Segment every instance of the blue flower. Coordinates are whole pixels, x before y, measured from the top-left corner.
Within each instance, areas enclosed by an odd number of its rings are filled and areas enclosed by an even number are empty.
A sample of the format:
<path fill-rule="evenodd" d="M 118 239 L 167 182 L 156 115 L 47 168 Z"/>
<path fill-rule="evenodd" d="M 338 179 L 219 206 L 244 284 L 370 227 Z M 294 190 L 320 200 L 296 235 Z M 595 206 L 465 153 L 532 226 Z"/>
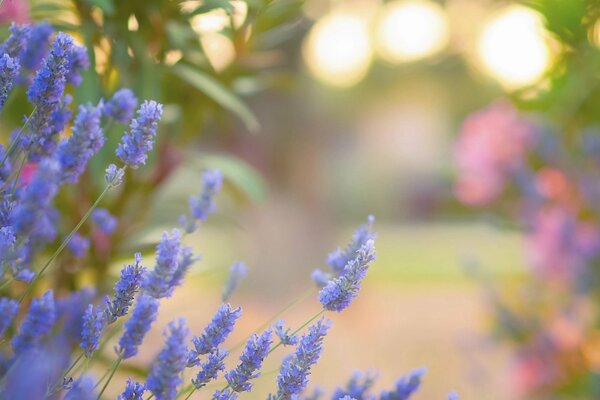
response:
<path fill-rule="evenodd" d="M 33 299 L 27 314 L 23 322 L 20 327 L 18 334 L 12 339 L 11 343 L 14 353 L 18 355 L 25 351 L 35 347 L 38 345 L 43 336 L 49 333 L 56 321 L 56 314 L 54 298 L 51 290 L 48 290 L 42 297 Z"/>
<path fill-rule="evenodd" d="M 448 400 L 460 400 L 458 395 L 456 391 L 452 391 L 448 396 Z"/>
<path fill-rule="evenodd" d="M 222 304 L 209 324 L 205 328 L 202 334 L 198 337 L 194 337 L 192 340 L 195 350 L 191 350 L 191 356 L 189 362 L 190 365 L 197 365 L 197 359 L 198 355 L 202 355 L 209 354 L 218 348 L 226 339 L 233 330 L 236 320 L 241 316 L 241 308 L 232 309 L 229 304 Z"/>
<path fill-rule="evenodd" d="M 145 101 L 140 107 L 137 112 L 137 117 L 131 121 L 129 129 L 124 135 L 116 151 L 116 155 L 128 166 L 135 168 L 145 164 L 147 157 L 147 152 L 152 149 L 157 130 L 158 124 L 162 114 L 162 105 L 154 101 Z"/>
<path fill-rule="evenodd" d="M 54 119 L 61 115 L 61 100 L 64 92 L 68 70 L 69 55 L 73 46 L 73 38 L 65 33 L 58 33 L 50 52 L 43 65 L 37 72 L 27 93 L 30 102 L 36 107 L 29 124 L 30 135 L 23 141 L 29 150 L 29 159 L 35 161 L 52 153 L 56 146 L 56 137 L 61 132 L 55 128 L 61 126 Z M 63 122 L 64 118 L 62 116 L 58 119 Z"/>
<path fill-rule="evenodd" d="M 2 317 L 0 320 L 0 338 L 6 330 L 10 325 L 15 316 L 18 311 L 19 305 L 17 301 L 10 299 L 6 297 L 2 297 L 0 300 L 0 314 Z"/>
<path fill-rule="evenodd" d="M 31 26 L 28 40 L 25 49 L 21 55 L 20 60 L 22 67 L 32 71 L 37 70 L 46 56 L 49 50 L 50 38 L 53 32 L 52 28 L 47 22 L 43 22 Z"/>
<path fill-rule="evenodd" d="M 385 391 L 381 393 L 380 400 L 408 400 L 419 388 L 421 384 L 421 379 L 426 372 L 426 368 L 419 368 L 412 371 L 398 380 L 395 384 L 395 389 L 392 391 Z"/>
<path fill-rule="evenodd" d="M 112 234 L 116 228 L 118 223 L 117 218 L 109 213 L 109 211 L 103 208 L 96 208 L 92 213 L 91 218 L 94 223 L 98 228 L 101 232 L 108 234 Z"/>
<path fill-rule="evenodd" d="M 250 337 L 240 358 L 240 362 L 236 368 L 226 373 L 225 377 L 233 391 L 237 392 L 248 391 L 252 390 L 252 385 L 249 381 L 260 376 L 260 369 L 264 360 L 268 354 L 272 341 L 271 337 L 273 332 L 269 328 L 259 336 L 254 334 Z"/>
<path fill-rule="evenodd" d="M 225 369 L 224 361 L 225 357 L 229 354 L 226 350 L 217 349 L 208 355 L 207 361 L 201 364 L 201 368 L 196 377 L 192 382 L 197 389 L 204 387 L 208 382 L 217 378 L 219 372 Z"/>
<path fill-rule="evenodd" d="M 96 396 L 94 388 L 95 384 L 94 379 L 88 375 L 84 375 L 79 379 L 74 382 L 71 388 L 67 392 L 63 400 L 95 400 Z"/>
<path fill-rule="evenodd" d="M 15 81 L 18 75 L 20 66 L 18 61 L 12 58 L 7 54 L 2 54 L 0 57 L 0 109 L 2 109 L 7 98 L 9 94 L 13 87 Z"/>
<path fill-rule="evenodd" d="M 89 60 L 86 47 L 74 45 L 71 50 L 68 57 L 68 72 L 66 76 L 67 82 L 77 86 L 81 83 L 82 79 L 81 74 L 80 76 L 81 71 L 89 69 Z"/>
<path fill-rule="evenodd" d="M 10 35 L 0 46 L 0 54 L 7 54 L 11 57 L 15 59 L 19 59 L 25 47 L 27 41 L 30 34 L 30 27 L 26 25 L 19 25 L 12 23 L 10 27 Z"/>
<path fill-rule="evenodd" d="M 308 332 L 301 337 L 295 352 L 291 357 L 285 359 L 281 367 L 280 373 L 277 378 L 278 386 L 277 399 L 282 400 L 292 400 L 306 388 L 311 368 L 318 360 L 322 351 L 322 346 L 323 340 L 331 324 L 329 321 L 325 322 L 321 319 L 317 323 L 310 327 Z"/>
<path fill-rule="evenodd" d="M 146 269 L 141 264 L 142 258 L 140 253 L 135 253 L 135 263 L 122 267 L 120 280 L 114 285 L 114 297 L 113 301 L 107 300 L 107 306 L 105 310 L 108 324 L 113 323 L 118 318 L 127 314 L 129 308 L 133 303 L 134 298 L 139 288 L 142 277 Z"/>
<path fill-rule="evenodd" d="M 57 161 L 46 159 L 41 162 L 28 185 L 22 190 L 18 192 L 18 200 L 17 205 L 11 214 L 11 224 L 15 232 L 18 237 L 26 237 L 30 236 L 35 228 L 40 226 L 39 224 L 51 205 L 52 201 L 58 190 L 60 175 L 60 167 Z"/>
<path fill-rule="evenodd" d="M 311 274 L 311 278 L 317 285 L 317 286 L 321 288 L 325 286 L 331 278 L 331 274 L 325 272 L 320 269 L 315 269 Z"/>
<path fill-rule="evenodd" d="M 140 294 L 131 316 L 124 324 L 124 332 L 119 341 L 119 347 L 117 351 L 125 360 L 137 354 L 139 345 L 141 344 L 146 334 L 155 320 L 158 312 L 159 301 L 152 297 L 144 294 Z"/>
<path fill-rule="evenodd" d="M 325 287 L 323 287 L 319 293 L 319 300 L 325 309 L 332 311 L 341 311 L 350 305 L 351 301 L 358 296 L 358 292 L 362 281 L 370 264 L 375 258 L 374 243 L 372 239 L 368 239 L 356 253 L 355 259 L 349 261 L 346 266 L 342 275 L 329 281 Z"/>
<path fill-rule="evenodd" d="M 125 124 L 133 118 L 134 111 L 138 104 L 138 100 L 130 89 L 120 89 L 114 93 L 111 99 L 104 104 L 103 113 L 106 117 L 113 119 L 118 122 Z"/>
<path fill-rule="evenodd" d="M 351 241 L 344 250 L 338 249 L 328 255 L 327 263 L 335 274 L 340 275 L 344 274 L 344 271 L 347 264 L 356 257 L 356 253 L 369 241 L 374 241 L 376 234 L 371 230 L 374 220 L 374 216 L 369 216 L 367 223 L 359 227 L 354 234 Z"/>
<path fill-rule="evenodd" d="M 67 338 L 76 343 L 80 343 L 82 339 L 83 318 L 88 306 L 94 299 L 96 295 L 96 290 L 92 287 L 85 287 L 77 291 L 71 293 L 66 297 L 61 298 L 56 301 L 57 320 L 62 320 L 62 334 Z"/>
<path fill-rule="evenodd" d="M 145 386 L 138 382 L 132 380 L 128 378 L 124 392 L 117 397 L 117 400 L 143 400 L 143 395 L 145 391 Z"/>
<path fill-rule="evenodd" d="M 285 320 L 280 319 L 275 322 L 274 326 L 276 335 L 284 346 L 289 345 L 296 345 L 298 341 L 298 338 L 296 334 L 290 334 L 290 328 L 285 329 Z"/>
<path fill-rule="evenodd" d="M 74 122 L 72 135 L 68 138 L 61 141 L 56 152 L 56 158 L 60 163 L 62 171 L 62 180 L 66 182 L 75 183 L 78 181 L 79 177 L 84 171 L 90 158 L 101 149 L 105 141 L 104 135 L 100 126 L 101 108 L 89 105 L 79 107 L 79 112 Z"/>
<path fill-rule="evenodd" d="M 89 249 L 90 244 L 89 239 L 82 236 L 78 233 L 74 233 L 67 245 L 74 257 L 79 258 L 84 257 L 87 253 Z"/>
<path fill-rule="evenodd" d="M 357 400 L 374 400 L 375 396 L 368 395 L 368 391 L 373 387 L 377 378 L 377 374 L 371 371 L 365 373 L 357 371 L 352 374 L 350 379 L 347 383 L 344 389 L 338 387 L 331 398 L 335 400 L 340 399 L 347 395 Z"/>
<path fill-rule="evenodd" d="M 227 282 L 225 285 L 222 296 L 222 301 L 225 302 L 229 300 L 243 278 L 244 279 L 247 275 L 248 271 L 248 267 L 244 263 L 240 262 L 236 262 L 231 265 L 230 270 L 230 274 Z"/>
<path fill-rule="evenodd" d="M 105 177 L 105 181 L 109 186 L 114 187 L 118 186 L 122 183 L 124 176 L 125 172 L 123 168 L 119 168 L 114 164 L 110 164 L 106 169 Z"/>
<path fill-rule="evenodd" d="M 196 219 L 205 222 L 209 215 L 216 210 L 216 205 L 213 199 L 220 190 L 222 186 L 223 177 L 220 171 L 216 170 L 208 170 L 203 173 L 202 177 L 203 187 L 199 197 L 191 197 L 189 201 L 191 215 Z"/>
<path fill-rule="evenodd" d="M 185 325 L 185 321 L 181 318 L 177 323 L 171 322 L 168 327 L 167 340 L 165 346 L 160 353 L 149 374 L 146 383 L 146 388 L 153 393 L 157 400 L 174 400 L 177 394 L 177 388 L 183 381 L 181 374 L 185 368 L 187 359 L 186 337 L 189 331 Z"/>
<path fill-rule="evenodd" d="M 217 389 L 213 395 L 213 399 L 216 400 L 236 400 L 238 397 L 236 393 L 231 391 L 230 389 L 226 389 L 222 391 Z"/>
<path fill-rule="evenodd" d="M 94 351 L 98 348 L 101 335 L 106 325 L 105 312 L 101 307 L 95 307 L 90 303 L 83 317 L 83 321 L 81 335 L 82 339 L 80 345 L 87 357 L 90 357 Z"/>

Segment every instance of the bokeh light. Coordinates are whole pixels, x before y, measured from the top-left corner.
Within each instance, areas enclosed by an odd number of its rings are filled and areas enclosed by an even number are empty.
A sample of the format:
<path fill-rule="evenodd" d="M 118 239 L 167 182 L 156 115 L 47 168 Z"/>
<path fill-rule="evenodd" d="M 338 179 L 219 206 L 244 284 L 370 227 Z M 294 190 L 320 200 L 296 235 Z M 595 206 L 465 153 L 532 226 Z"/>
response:
<path fill-rule="evenodd" d="M 229 1 L 229 4 L 233 10 L 230 16 L 226 10 L 222 8 L 216 8 L 208 12 L 199 14 L 191 18 L 191 27 L 199 34 L 212 33 L 221 31 L 232 24 L 235 29 L 239 28 L 244 22 L 247 16 L 248 10 L 248 6 L 245 1 L 237 0 Z"/>
<path fill-rule="evenodd" d="M 449 36 L 448 22 L 443 9 L 437 4 L 427 0 L 398 0 L 387 4 L 382 10 L 381 16 L 376 28 L 376 45 L 378 53 L 386 60 L 393 63 L 412 61 L 418 60 L 436 53 L 447 45 Z"/>
<path fill-rule="evenodd" d="M 522 6 L 509 6 L 501 11 L 490 20 L 484 27 L 477 43 L 477 51 L 483 66 L 485 70 L 507 88 L 513 89 L 535 83 L 540 79 L 550 65 L 551 58 L 550 51 L 541 18 L 536 12 Z"/>
<path fill-rule="evenodd" d="M 200 42 L 207 58 L 214 69 L 218 72 L 220 72 L 227 68 L 235 59 L 236 55 L 235 47 L 230 39 L 224 35 L 217 32 L 201 35 Z"/>
<path fill-rule="evenodd" d="M 357 12 L 345 11 L 335 11 L 321 18 L 313 27 L 305 39 L 303 47 L 303 54 L 306 64 L 313 75 L 322 81 L 333 86 L 344 87 L 352 86 L 362 80 L 368 71 L 372 56 L 372 48 L 369 35 L 368 19 Z"/>

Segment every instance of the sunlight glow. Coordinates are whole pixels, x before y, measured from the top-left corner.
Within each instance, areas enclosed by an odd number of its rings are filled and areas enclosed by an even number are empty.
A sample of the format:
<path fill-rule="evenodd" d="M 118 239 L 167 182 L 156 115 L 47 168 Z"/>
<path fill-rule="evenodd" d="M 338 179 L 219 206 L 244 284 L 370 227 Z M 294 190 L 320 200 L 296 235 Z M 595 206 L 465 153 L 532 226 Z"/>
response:
<path fill-rule="evenodd" d="M 409 62 L 421 59 L 436 53 L 441 50 L 447 45 L 449 37 L 448 23 L 443 9 L 437 4 L 428 0 L 397 0 L 386 4 L 382 11 L 376 32 L 376 45 L 378 53 L 386 60 L 393 63 Z"/>
<path fill-rule="evenodd" d="M 485 70 L 507 88 L 513 89 L 535 83 L 540 79 L 550 65 L 550 52 L 540 16 L 530 9 L 520 6 L 510 6 L 503 10 L 485 25 L 478 42 L 477 50 L 482 63 Z"/>
<path fill-rule="evenodd" d="M 304 59 L 309 69 L 315 77 L 328 84 L 340 87 L 350 87 L 362 80 L 368 71 L 372 56 L 372 49 L 369 34 L 368 20 L 358 13 L 346 11 L 333 12 L 319 20 L 312 28 L 304 41 L 303 50 Z"/>

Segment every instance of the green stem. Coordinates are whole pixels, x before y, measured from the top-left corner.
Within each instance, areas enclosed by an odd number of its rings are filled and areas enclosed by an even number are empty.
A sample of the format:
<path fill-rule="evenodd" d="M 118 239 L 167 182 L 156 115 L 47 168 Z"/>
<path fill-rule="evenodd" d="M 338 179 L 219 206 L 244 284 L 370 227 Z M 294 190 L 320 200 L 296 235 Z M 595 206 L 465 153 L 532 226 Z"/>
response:
<path fill-rule="evenodd" d="M 104 392 L 108 386 L 117 369 L 119 365 L 123 359 L 120 355 L 118 357 L 113 364 L 110 370 L 109 371 L 108 379 L 107 380 L 100 391 L 96 399 L 96 400 L 100 400 Z M 98 385 L 101 381 L 101 379 L 98 383 Z"/>
<path fill-rule="evenodd" d="M 321 310 L 303 324 L 289 335 L 291 336 L 296 334 L 303 329 L 313 321 L 326 312 L 326 308 L 322 308 Z M 284 343 L 281 340 L 279 343 L 269 350 L 268 354 L 270 354 Z"/>
<path fill-rule="evenodd" d="M 79 362 L 82 358 L 84 356 L 84 352 L 82 351 L 79 356 L 75 359 L 69 368 L 65 371 L 63 375 L 63 379 L 67 377 L 67 376 Z"/>
<path fill-rule="evenodd" d="M 25 164 L 27 160 L 27 154 L 26 154 L 21 161 L 21 162 L 17 171 L 16 175 L 13 180 L 13 185 L 11 189 L 11 195 L 15 196 L 14 195 L 16 191 L 18 185 L 18 181 L 19 179 Z"/>
<path fill-rule="evenodd" d="M 16 279 L 12 278 L 14 277 L 11 277 L 7 279 L 7 280 L 0 284 L 0 291 L 1 291 Z"/>
<path fill-rule="evenodd" d="M 25 298 L 31 291 L 34 285 L 41 277 L 46 270 L 60 254 L 68 244 L 73 236 L 86 221 L 97 206 L 112 187 L 112 184 L 108 184 L 93 204 L 84 215 L 59 246 L 37 274 L 33 278 L 19 298 L 19 304 L 21 304 Z"/>
<path fill-rule="evenodd" d="M 299 304 L 307 298 L 314 294 L 318 290 L 315 288 L 311 288 L 299 297 L 294 300 L 288 304 L 280 310 L 269 319 L 260 326 L 253 331 L 255 332 L 259 332 L 263 330 L 282 314 L 291 309 L 295 306 Z M 245 338 L 239 342 L 234 345 L 229 351 L 232 352 L 243 346 L 247 341 L 249 339 L 250 335 Z"/>
<path fill-rule="evenodd" d="M 10 142 L 2 159 L 0 162 L 0 169 L 2 168 L 12 152 L 13 152 L 16 146 L 17 145 L 22 134 L 29 123 L 33 115 L 37 108 L 37 106 L 35 106 L 31 113 L 27 118 L 25 122 L 13 140 Z M 0 1 L 0 6 L 2 4 Z"/>

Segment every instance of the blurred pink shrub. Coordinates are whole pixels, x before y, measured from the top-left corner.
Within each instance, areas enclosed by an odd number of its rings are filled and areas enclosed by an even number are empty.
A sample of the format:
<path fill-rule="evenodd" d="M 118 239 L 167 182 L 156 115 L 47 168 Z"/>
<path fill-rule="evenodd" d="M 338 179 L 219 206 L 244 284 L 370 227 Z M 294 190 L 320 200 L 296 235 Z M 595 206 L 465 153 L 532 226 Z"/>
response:
<path fill-rule="evenodd" d="M 458 176 L 458 180 L 455 187 L 455 194 L 462 203 L 473 205 L 485 205 L 496 199 L 503 190 L 507 180 L 512 172 L 521 165 L 524 157 L 529 150 L 536 142 L 536 130 L 534 124 L 522 117 L 508 102 L 500 101 L 467 117 L 462 126 L 456 144 L 454 154 Z"/>
<path fill-rule="evenodd" d="M 4 0 L 0 8 L 0 23 L 9 23 L 14 22 L 22 24 L 30 22 L 29 11 L 28 5 L 26 0 Z"/>

